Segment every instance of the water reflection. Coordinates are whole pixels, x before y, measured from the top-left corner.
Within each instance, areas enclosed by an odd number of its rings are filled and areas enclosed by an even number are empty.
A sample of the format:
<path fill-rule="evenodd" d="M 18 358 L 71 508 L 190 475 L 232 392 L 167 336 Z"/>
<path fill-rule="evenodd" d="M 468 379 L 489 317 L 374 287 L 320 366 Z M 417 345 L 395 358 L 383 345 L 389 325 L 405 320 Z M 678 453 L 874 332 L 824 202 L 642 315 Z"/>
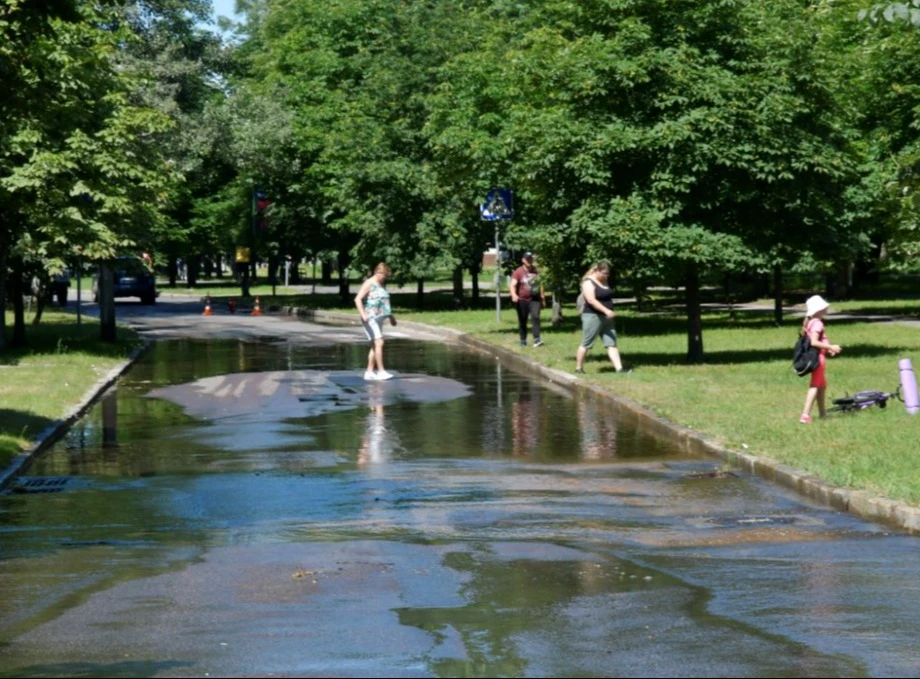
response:
<path fill-rule="evenodd" d="M 617 438 L 618 432 L 617 419 L 606 405 L 601 403 L 596 399 L 580 396 L 575 399 L 578 424 L 581 436 L 581 454 L 584 460 L 597 460 L 613 458 L 617 457 Z"/>
<path fill-rule="evenodd" d="M 519 457 L 533 456 L 537 453 L 542 416 L 540 395 L 541 391 L 531 386 L 529 381 L 520 385 L 516 398 L 511 406 L 512 455 Z"/>
<path fill-rule="evenodd" d="M 920 560 L 916 539 L 900 539 L 848 516 L 813 506 L 758 479 L 686 480 L 682 471 L 716 463 L 669 448 L 592 398 L 578 399 L 501 367 L 494 359 L 444 345 L 392 341 L 387 363 L 402 379 L 376 385 L 361 380 L 367 348 L 166 341 L 156 347 L 61 442 L 33 464 L 33 475 L 82 475 L 59 494 L 0 496 L 0 642 L 4 660 L 0 675 L 75 674 L 82 666 L 102 675 L 132 668 L 104 667 L 110 656 L 189 659 L 183 674 L 454 676 L 754 676 L 915 675 L 917 608 L 911 598 Z M 795 513 L 795 523 L 749 524 L 744 518 Z M 149 395 L 177 391 L 182 404 Z M 302 566 L 317 578 L 291 579 Z M 228 409 L 210 413 L 218 400 Z"/>
<path fill-rule="evenodd" d="M 102 412 L 103 430 L 103 439 L 102 444 L 104 448 L 113 448 L 118 445 L 117 438 L 117 399 L 114 393 L 108 393 L 102 400 L 101 408 Z"/>
<path fill-rule="evenodd" d="M 368 412 L 365 419 L 365 427 L 359 448 L 357 461 L 359 465 L 382 464 L 394 458 L 394 452 L 401 447 L 395 430 L 387 428 L 384 407 L 386 396 L 382 383 L 372 384 L 368 385 Z"/>

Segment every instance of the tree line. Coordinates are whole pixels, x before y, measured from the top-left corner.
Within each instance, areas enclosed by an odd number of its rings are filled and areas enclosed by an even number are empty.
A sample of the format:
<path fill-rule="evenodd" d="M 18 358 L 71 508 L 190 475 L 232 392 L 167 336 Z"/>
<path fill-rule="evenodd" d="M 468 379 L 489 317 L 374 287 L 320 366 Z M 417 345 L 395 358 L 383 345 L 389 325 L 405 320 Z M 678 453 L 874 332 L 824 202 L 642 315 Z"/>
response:
<path fill-rule="evenodd" d="M 680 285 L 686 290 L 689 360 L 703 360 L 700 285 L 716 275 L 771 275 L 780 320 L 783 271 L 820 271 L 847 283 L 853 267 L 909 267 L 920 245 L 917 210 L 920 1 L 872 5 L 854 0 L 463 0 L 447 3 L 411 0 L 237 0 L 245 18 L 226 39 L 197 27 L 211 12 L 208 0 L 0 1 L 0 305 L 10 301 L 14 311 L 13 343 L 26 341 L 21 302 L 27 281 L 51 275 L 76 257 L 102 261 L 128 249 L 150 251 L 174 279 L 178 258 L 194 271 L 245 246 L 275 269 L 284 258 L 334 257 L 340 272 L 386 260 L 404 280 L 423 281 L 438 269 L 478 275 L 483 250 L 491 245 L 494 226 L 480 219 L 478 206 L 495 186 L 514 189 L 516 216 L 501 228 L 505 244 L 537 251 L 556 300 L 575 290 L 580 273 L 601 258 L 639 289 L 650 284 Z"/>

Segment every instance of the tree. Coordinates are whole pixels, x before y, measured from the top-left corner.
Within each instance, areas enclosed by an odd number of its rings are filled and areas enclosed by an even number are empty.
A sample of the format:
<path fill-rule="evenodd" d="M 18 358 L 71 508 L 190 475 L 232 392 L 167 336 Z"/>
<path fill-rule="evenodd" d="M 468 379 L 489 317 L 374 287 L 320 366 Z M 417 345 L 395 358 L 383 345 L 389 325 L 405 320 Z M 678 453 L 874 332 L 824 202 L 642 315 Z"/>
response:
<path fill-rule="evenodd" d="M 7 228 L 0 258 L 0 278 L 10 271 L 16 312 L 13 343 L 26 342 L 21 310 L 25 261 L 32 255 L 82 252 L 89 257 L 107 258 L 133 236 L 156 226 L 172 174 L 150 144 L 151 137 L 165 132 L 169 124 L 159 113 L 131 102 L 132 75 L 116 69 L 114 58 L 121 44 L 131 37 L 118 27 L 118 6 L 80 4 L 68 19 L 49 18 L 36 35 L 21 40 L 12 75 L 16 92 L 3 110 L 0 162 L 0 216 Z"/>
<path fill-rule="evenodd" d="M 816 242 L 831 239 L 836 223 L 829 215 L 852 164 L 814 62 L 810 60 L 809 16 L 797 2 L 759 3 L 547 2 L 522 7 L 482 3 L 477 11 L 490 30 L 479 35 L 481 47 L 452 59 L 431 104 L 429 131 L 438 155 L 440 176 L 457 190 L 501 177 L 518 191 L 521 221 L 530 227 L 532 239 L 547 250 L 549 270 L 571 271 L 573 260 L 585 267 L 597 258 L 612 258 L 616 270 L 642 277 L 662 277 L 687 286 L 688 359 L 703 360 L 698 284 L 704 275 L 760 265 L 759 244 L 776 240 L 815 212 L 828 217 L 804 232 Z"/>

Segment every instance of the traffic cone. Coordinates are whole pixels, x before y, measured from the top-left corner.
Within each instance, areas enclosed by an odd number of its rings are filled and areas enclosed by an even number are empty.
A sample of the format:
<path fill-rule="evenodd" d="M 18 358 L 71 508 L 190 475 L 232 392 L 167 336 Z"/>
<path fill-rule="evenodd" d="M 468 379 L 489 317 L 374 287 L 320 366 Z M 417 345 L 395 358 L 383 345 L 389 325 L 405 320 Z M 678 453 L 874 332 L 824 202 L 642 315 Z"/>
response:
<path fill-rule="evenodd" d="M 228 303 L 228 309 L 231 314 L 235 314 L 236 308 L 237 308 L 237 304 L 234 298 L 231 298 Z"/>
<path fill-rule="evenodd" d="M 208 294 L 205 299 L 205 306 L 202 316 L 209 316 L 214 314 L 211 307 L 211 300 Z"/>
<path fill-rule="evenodd" d="M 257 296 L 255 299 L 255 303 L 254 307 L 251 312 L 251 315 L 263 315 L 260 305 L 260 298 Z"/>

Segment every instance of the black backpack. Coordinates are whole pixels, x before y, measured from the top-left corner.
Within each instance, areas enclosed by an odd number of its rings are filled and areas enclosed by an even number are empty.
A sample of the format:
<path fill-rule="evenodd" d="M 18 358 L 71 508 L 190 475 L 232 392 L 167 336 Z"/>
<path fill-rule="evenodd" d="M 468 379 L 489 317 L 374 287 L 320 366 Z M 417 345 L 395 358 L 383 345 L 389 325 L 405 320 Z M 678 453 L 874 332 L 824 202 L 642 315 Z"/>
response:
<path fill-rule="evenodd" d="M 812 347 L 808 333 L 804 333 L 798 339 L 795 344 L 793 352 L 793 369 L 799 377 L 810 374 L 819 366 L 819 352 L 817 348 Z"/>

